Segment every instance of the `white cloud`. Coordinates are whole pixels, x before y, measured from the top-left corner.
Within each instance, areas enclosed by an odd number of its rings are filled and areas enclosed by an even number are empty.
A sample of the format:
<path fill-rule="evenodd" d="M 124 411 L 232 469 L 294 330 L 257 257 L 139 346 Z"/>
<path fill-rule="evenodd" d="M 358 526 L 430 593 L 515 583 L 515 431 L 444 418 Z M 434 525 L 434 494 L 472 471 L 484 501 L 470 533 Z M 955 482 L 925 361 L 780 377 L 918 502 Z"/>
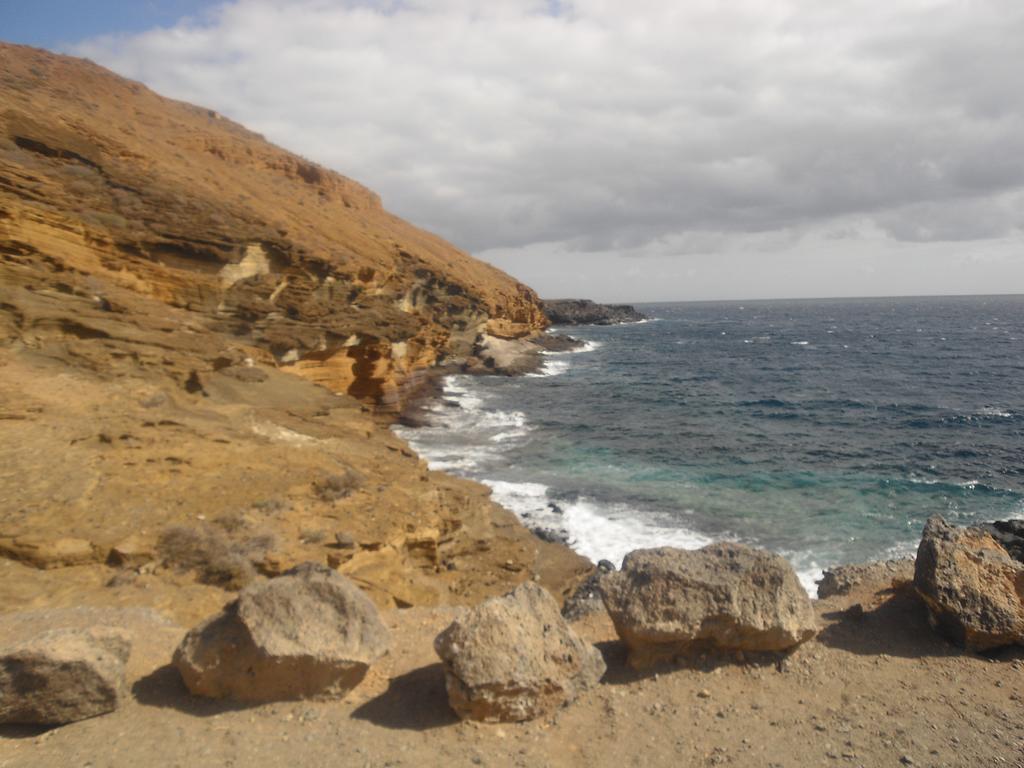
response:
<path fill-rule="evenodd" d="M 171 29 L 84 42 L 75 50 L 172 96 L 216 108 L 277 142 L 364 182 L 382 194 L 390 209 L 472 250 L 485 253 L 516 274 L 540 250 L 549 255 L 534 281 L 544 293 L 570 283 L 582 255 L 609 272 L 597 292 L 615 292 L 616 259 L 623 255 L 700 260 L 728 254 L 736 263 L 732 295 L 762 295 L 757 269 L 792 269 L 790 293 L 846 293 L 850 284 L 834 260 L 798 247 L 804 241 L 829 250 L 866 226 L 877 234 L 843 257 L 875 263 L 873 293 L 914 292 L 917 266 L 901 243 L 920 256 L 953 265 L 951 243 L 977 242 L 1019 256 L 1024 215 L 1024 93 L 1017 82 L 1024 69 L 1024 5 L 1002 0 L 829 0 L 744 0 L 523 2 L 362 2 L 238 0 Z M 1024 259 L 1005 258 L 988 291 L 1024 286 Z M 641 273 L 630 286 L 631 299 L 657 295 L 663 287 Z M 695 271 L 695 295 L 718 293 L 717 283 L 702 288 Z M 956 291 L 952 277 L 935 290 Z"/>

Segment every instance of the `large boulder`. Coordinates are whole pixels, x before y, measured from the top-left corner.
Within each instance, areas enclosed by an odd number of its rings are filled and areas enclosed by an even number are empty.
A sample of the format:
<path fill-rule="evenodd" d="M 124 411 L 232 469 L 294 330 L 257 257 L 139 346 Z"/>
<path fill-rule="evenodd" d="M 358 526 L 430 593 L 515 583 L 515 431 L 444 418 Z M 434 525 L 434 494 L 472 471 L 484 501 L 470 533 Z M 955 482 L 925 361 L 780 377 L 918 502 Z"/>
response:
<path fill-rule="evenodd" d="M 987 650 L 1024 642 L 1024 565 L 1013 559 L 1003 547 L 985 531 L 977 528 L 957 528 L 938 516 L 933 516 L 927 521 L 918 550 L 915 567 L 914 586 L 927 605 L 931 624 L 942 634 L 957 644 L 972 650 Z"/>
<path fill-rule="evenodd" d="M 788 561 L 774 554 L 737 544 L 719 542 L 695 551 L 668 548 L 636 550 L 625 557 L 621 571 L 604 576 L 601 585 L 605 605 L 619 635 L 627 647 L 631 666 L 641 668 L 692 652 L 715 649 L 760 652 L 785 651 L 815 636 L 815 615 L 809 599 Z"/>
<path fill-rule="evenodd" d="M 192 694 L 248 702 L 261 702 L 341 695 L 360 683 L 371 663 L 387 651 L 390 639 L 374 604 L 352 582 L 329 568 L 306 563 L 274 579 L 248 587 L 220 613 L 188 632 L 175 654 L 174 663 Z"/>
<path fill-rule="evenodd" d="M 596 648 L 580 639 L 561 617 L 557 603 L 543 588 L 528 581 L 504 597 L 493 598 L 470 610 L 444 630 L 435 640 L 435 649 L 444 664 L 449 703 L 461 718 L 492 722 L 523 721 L 541 716 L 576 698 L 579 692 L 596 684 L 604 673 L 606 664 Z"/>
<path fill-rule="evenodd" d="M 0 723 L 56 725 L 78 721 L 114 711 L 125 697 L 125 664 L 130 653 L 131 643 L 127 635 L 117 629 L 90 628 L 52 630 L 0 650 Z"/>

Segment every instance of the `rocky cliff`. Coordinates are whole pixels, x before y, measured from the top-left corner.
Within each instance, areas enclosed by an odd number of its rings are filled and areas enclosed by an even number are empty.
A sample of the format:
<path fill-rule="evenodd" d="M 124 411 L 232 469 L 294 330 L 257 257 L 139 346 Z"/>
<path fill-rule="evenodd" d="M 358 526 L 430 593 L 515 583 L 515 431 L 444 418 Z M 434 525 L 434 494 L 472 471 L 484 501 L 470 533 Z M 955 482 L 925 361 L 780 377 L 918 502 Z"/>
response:
<path fill-rule="evenodd" d="M 378 196 L 358 184 L 279 148 L 208 110 L 168 100 L 85 61 L 0 44 L 0 603 L 7 608 L 76 604 L 155 606 L 187 620 L 220 606 L 228 590 L 306 560 L 327 563 L 353 578 L 382 606 L 471 602 L 533 578 L 563 593 L 589 565 L 563 547 L 539 541 L 490 500 L 487 488 L 432 472 L 382 424 L 376 411 L 397 406 L 420 375 L 438 362 L 468 360 L 484 339 L 523 340 L 546 324 L 532 290 L 383 210 Z"/>
<path fill-rule="evenodd" d="M 547 324 L 533 291 L 506 275 L 387 212 L 376 194 L 355 182 L 277 147 L 210 110 L 167 99 L 91 63 L 18 46 L 0 45 L 0 243 L 4 286 L 62 283 L 101 298 L 115 287 L 163 305 L 185 310 L 195 333 L 216 333 L 263 350 L 278 364 L 337 391 L 393 408 L 418 371 L 440 362 L 466 359 L 480 335 L 517 339 L 535 334 Z M 22 324 L 17 331 L 53 339 L 96 335 L 71 318 L 42 327 Z"/>

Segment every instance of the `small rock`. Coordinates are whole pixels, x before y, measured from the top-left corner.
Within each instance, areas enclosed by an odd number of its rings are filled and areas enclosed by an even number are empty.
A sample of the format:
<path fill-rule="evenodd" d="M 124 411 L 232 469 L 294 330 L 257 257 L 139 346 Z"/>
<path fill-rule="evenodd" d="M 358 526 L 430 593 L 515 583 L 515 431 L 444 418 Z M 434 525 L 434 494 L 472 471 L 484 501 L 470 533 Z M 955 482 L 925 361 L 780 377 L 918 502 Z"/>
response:
<path fill-rule="evenodd" d="M 578 621 L 586 616 L 604 611 L 604 606 L 600 590 L 600 583 L 603 573 L 599 570 L 590 575 L 564 602 L 561 613 L 566 620 L 572 622 Z"/>
<path fill-rule="evenodd" d="M 264 382 L 269 378 L 269 374 L 264 370 L 259 368 L 243 365 L 238 366 L 229 366 L 224 368 L 219 371 L 222 375 L 228 376 L 244 383 L 260 383 Z"/>
<path fill-rule="evenodd" d="M 155 548 L 152 543 L 145 541 L 139 534 L 133 534 L 118 544 L 111 548 L 107 558 L 107 564 L 117 567 L 137 568 L 155 559 L 156 555 Z"/>
<path fill-rule="evenodd" d="M 114 628 L 53 629 L 34 638 L 0 650 L 0 723 L 58 725 L 77 721 L 114 711 L 125 697 L 125 664 L 130 653 L 131 643 L 128 635 Z"/>
<path fill-rule="evenodd" d="M 336 570 L 352 559 L 353 555 L 352 551 L 344 551 L 340 552 L 327 552 L 326 561 L 329 568 Z"/>
<path fill-rule="evenodd" d="M 863 584 L 877 584 L 881 587 L 888 587 L 896 581 L 903 582 L 913 578 L 914 560 L 908 559 L 882 561 L 863 564 L 844 565 L 824 570 L 821 580 L 817 581 L 817 595 L 820 600 L 833 596 L 848 594 L 852 589 Z"/>

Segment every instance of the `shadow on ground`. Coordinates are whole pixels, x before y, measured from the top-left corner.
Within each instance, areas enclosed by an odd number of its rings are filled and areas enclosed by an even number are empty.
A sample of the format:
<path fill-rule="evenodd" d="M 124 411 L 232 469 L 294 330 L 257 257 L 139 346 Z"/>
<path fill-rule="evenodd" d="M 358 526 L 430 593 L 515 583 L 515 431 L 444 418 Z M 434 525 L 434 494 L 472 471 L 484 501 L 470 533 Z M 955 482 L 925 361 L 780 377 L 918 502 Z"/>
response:
<path fill-rule="evenodd" d="M 208 717 L 231 711 L 247 709 L 251 706 L 244 703 L 210 699 L 192 696 L 185 686 L 177 669 L 172 665 L 168 664 L 139 679 L 132 687 L 132 692 L 138 703 L 147 706 L 175 709 L 184 713 L 200 717 Z"/>
<path fill-rule="evenodd" d="M 368 721 L 385 728 L 421 731 L 452 725 L 458 722 L 458 718 L 449 707 L 442 665 L 437 663 L 422 667 L 390 680 L 386 691 L 353 711 L 352 717 Z"/>
<path fill-rule="evenodd" d="M 871 610 L 864 610 L 858 603 L 844 610 L 823 614 L 823 618 L 833 623 L 823 628 L 816 638 L 823 645 L 860 655 L 877 656 L 881 654 L 905 658 L 945 657 L 971 654 L 950 644 L 935 632 L 929 624 L 926 606 L 917 596 L 907 591 L 888 590 L 878 593 L 884 600 Z"/>
<path fill-rule="evenodd" d="M 738 665 L 777 668 L 785 661 L 787 654 L 777 653 L 745 653 L 738 657 L 735 652 L 716 650 L 709 647 L 697 647 L 690 651 L 676 656 L 673 660 L 656 664 L 650 667 L 638 670 L 629 666 L 626 647 L 621 641 L 611 640 L 599 642 L 595 644 L 605 660 L 607 670 L 601 682 L 610 685 L 626 685 L 678 670 L 696 670 L 708 672 L 717 668 Z"/>
<path fill-rule="evenodd" d="M 12 740 L 36 738 L 49 731 L 61 726 L 58 725 L 0 725 L 0 739 L 10 739 Z"/>

